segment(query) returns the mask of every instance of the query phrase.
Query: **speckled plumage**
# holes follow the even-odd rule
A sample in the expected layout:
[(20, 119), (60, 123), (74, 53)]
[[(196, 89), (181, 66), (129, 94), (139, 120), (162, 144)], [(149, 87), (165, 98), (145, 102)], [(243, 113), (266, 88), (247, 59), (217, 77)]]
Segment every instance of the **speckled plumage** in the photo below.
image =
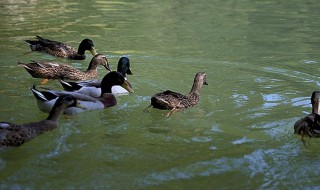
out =
[[(187, 95), (183, 95), (179, 93), (168, 90), (163, 92), (157, 93), (151, 97), (151, 106), (155, 108), (162, 109), (170, 110), (173, 111), (194, 106), (198, 104), (200, 96), (200, 89), (203, 85), (207, 85), (206, 76), (205, 72), (200, 72), (196, 74), (193, 85), (191, 90)], [(170, 111), (169, 114), (171, 113)]]
[[(71, 82), (69, 81), (59, 80), (60, 83), (64, 89), (64, 90), (69, 91), (82, 93), (93, 97), (99, 97), (101, 93), (101, 80), (97, 79), (98, 80), (81, 81)], [(126, 83), (132, 88), (132, 86), (128, 80), (126, 78), (126, 74), (131, 75), (132, 75), (132, 73), (130, 67), (130, 63), (129, 58), (125, 57), (121, 57), (118, 62), (117, 68), (117, 72), (121, 73), (125, 78), (126, 79)], [(116, 85), (112, 87), (112, 93), (116, 95), (121, 95), (130, 94), (127, 90), (122, 87), (118, 85)]]
[(106, 56), (99, 54), (98, 54), (92, 58), (86, 71), (81, 71), (69, 65), (50, 62), (40, 61), (34, 61), (29, 63), (25, 63), (19, 62), (29, 73), (33, 78), (54, 79), (58, 79), (79, 80), (85, 80), (92, 79), (96, 78), (98, 74), (97, 71), (97, 67), (100, 65), (104, 66), (107, 70), (111, 70), (110, 69)]
[(310, 137), (320, 137), (320, 117), (319, 113), (320, 105), (320, 92), (318, 91), (314, 91), (312, 94), (311, 99), (312, 109), (312, 113), (298, 120), (294, 125), (294, 133), (297, 134), (301, 135), (303, 141), (305, 140), (303, 139), (304, 135), (306, 135)]
[(85, 51), (88, 50), (92, 53), (93, 57), (94, 56), (98, 53), (95, 52), (93, 41), (89, 39), (84, 39), (79, 45), (78, 50), (76, 50), (72, 47), (63, 43), (43, 38), (39, 36), (36, 36), (37, 40), (25, 40), (29, 45), (31, 50), (33, 51), (37, 51), (47, 53), (54, 56), (76, 60), (83, 60), (86, 58)]
[(65, 95), (60, 97), (59, 97), (49, 114), (49, 115), (46, 119), (41, 121), (23, 124), (20, 125), (7, 122), (0, 122), (0, 146), (19, 146), (28, 141), (29, 141), (38, 135), (53, 129), (57, 127), (59, 118), (64, 109), (68, 107), (78, 106), (76, 99), (70, 95)]

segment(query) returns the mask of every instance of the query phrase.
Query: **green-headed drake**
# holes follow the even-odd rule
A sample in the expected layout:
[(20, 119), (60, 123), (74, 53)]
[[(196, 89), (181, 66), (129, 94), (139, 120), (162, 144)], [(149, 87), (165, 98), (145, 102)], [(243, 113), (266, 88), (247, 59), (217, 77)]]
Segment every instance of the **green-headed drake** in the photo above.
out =
[(86, 50), (90, 51), (93, 56), (97, 54), (94, 48), (94, 45), (92, 40), (88, 39), (84, 39), (79, 45), (78, 50), (76, 50), (70, 46), (60, 42), (54, 41), (40, 37), (41, 36), (36, 36), (36, 40), (25, 40), (29, 45), (31, 50), (34, 51), (44, 52), (54, 56), (76, 60), (84, 60), (86, 57), (85, 52)]
[[(97, 79), (97, 80), (84, 81), (74, 82), (59, 80), (64, 90), (82, 93), (93, 97), (99, 97), (101, 93), (101, 80)], [(132, 73), (130, 67), (130, 62), (129, 58), (125, 57), (121, 57), (118, 62), (117, 69), (117, 71), (123, 75), (126, 81), (132, 89), (132, 86), (128, 80), (127, 81), (126, 75), (132, 75)], [(118, 85), (116, 85), (112, 87), (112, 93), (115, 95), (125, 95), (129, 94), (129, 91)]]
[(123, 86), (126, 89), (131, 92), (132, 90), (130, 86), (126, 83), (124, 78), (119, 72), (113, 71), (105, 75), (101, 82), (101, 92), (100, 96), (96, 98), (83, 94), (75, 92), (60, 91), (50, 90), (41, 91), (37, 90), (34, 85), (31, 89), (37, 101), (38, 108), (44, 112), (49, 112), (55, 102), (59, 96), (66, 94), (70, 94), (75, 97), (81, 106), (81, 108), (69, 108), (64, 111), (65, 114), (74, 114), (82, 112), (88, 110), (102, 109), (117, 105), (116, 97), (111, 93), (112, 86), (117, 85)]

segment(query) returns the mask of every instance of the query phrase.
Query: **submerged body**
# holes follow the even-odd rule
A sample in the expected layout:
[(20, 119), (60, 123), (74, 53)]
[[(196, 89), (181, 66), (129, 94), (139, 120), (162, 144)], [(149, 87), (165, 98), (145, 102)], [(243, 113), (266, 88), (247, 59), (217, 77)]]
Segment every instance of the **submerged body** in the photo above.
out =
[(319, 113), (320, 109), (320, 92), (318, 91), (314, 91), (312, 94), (311, 99), (312, 109), (312, 113), (298, 120), (294, 125), (294, 133), (297, 134), (301, 135), (301, 138), (304, 143), (304, 136), (306, 135), (310, 137), (320, 137), (320, 117)]
[(151, 106), (155, 108), (162, 109), (171, 110), (167, 115), (167, 116), (171, 114), (173, 111), (177, 110), (194, 106), (198, 104), (200, 97), (200, 90), (202, 86), (203, 85), (207, 85), (206, 76), (207, 75), (203, 72), (198, 72), (195, 77), (193, 85), (191, 90), (187, 95), (183, 95), (179, 93), (172, 91), (169, 90), (162, 92), (154, 94), (151, 98)]
[(91, 39), (84, 39), (79, 45), (78, 50), (76, 50), (70, 46), (60, 42), (54, 41), (40, 37), (41, 36), (36, 36), (37, 40), (25, 40), (29, 45), (31, 50), (34, 51), (43, 52), (54, 56), (76, 60), (84, 60), (86, 57), (85, 52), (86, 50), (90, 51), (93, 56), (97, 54), (94, 48), (94, 45)]
[(75, 92), (61, 91), (50, 90), (42, 91), (36, 90), (34, 85), (33, 88), (30, 88), (34, 95), (37, 101), (38, 107), (41, 111), (46, 112), (51, 109), (52, 106), (58, 97), (62, 95), (69, 94), (76, 98), (82, 108), (69, 108), (64, 111), (64, 113), (69, 114), (74, 114), (90, 110), (102, 109), (110, 107), (116, 105), (117, 103), (115, 96), (111, 92), (112, 86), (116, 85), (120, 85), (127, 89), (128, 91), (133, 92), (131, 88), (126, 84), (123, 76), (119, 72), (113, 71), (105, 75), (101, 82), (101, 93), (99, 97), (93, 97), (83, 94)]
[(74, 107), (79, 106), (75, 98), (70, 95), (65, 95), (58, 98), (50, 112), (48, 117), (44, 120), (39, 121), (30, 123), (22, 124), (15, 124), (7, 122), (0, 122), (0, 146), (17, 146), (21, 145), (26, 142), (43, 133), (46, 131), (52, 130), (58, 126), (58, 120), (60, 116), (65, 109), (69, 107)]
[(81, 71), (69, 65), (42, 61), (38, 62), (34, 61), (30, 63), (20, 63), (33, 78), (54, 79), (58, 79), (79, 80), (86, 80), (96, 78), (98, 74), (97, 71), (97, 67), (100, 65), (104, 66), (107, 70), (111, 70), (110, 69), (106, 56), (99, 54), (96, 55), (96, 56), (92, 58), (86, 71)]
[[(60, 80), (60, 83), (64, 89), (64, 90), (69, 91), (76, 92), (88, 95), (94, 97), (99, 97), (101, 94), (101, 80), (92, 80), (86, 81), (72, 82), (68, 81)], [(132, 89), (132, 86), (128, 80), (126, 78), (126, 74), (131, 75), (132, 75), (132, 73), (130, 69), (130, 62), (128, 58), (126, 57), (121, 57), (118, 62), (117, 68), (117, 72), (121, 73), (125, 78), (126, 82)], [(113, 85), (111, 91), (114, 95), (125, 95), (129, 94), (129, 91), (118, 85)]]

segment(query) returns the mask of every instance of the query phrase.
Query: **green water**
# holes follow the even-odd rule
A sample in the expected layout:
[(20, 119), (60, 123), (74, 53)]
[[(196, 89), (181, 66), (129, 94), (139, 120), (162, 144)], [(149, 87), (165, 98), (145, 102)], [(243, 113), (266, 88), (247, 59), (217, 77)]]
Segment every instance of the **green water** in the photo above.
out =
[[(118, 105), (109, 109), (85, 112), (77, 115), (61, 117), (59, 128), (44, 134), (18, 148), (7, 148), (0, 150), (0, 189), (7, 189), (290, 189), (319, 189), (320, 163), (318, 146), (320, 139), (308, 139), (310, 146), (305, 147), (293, 132), (293, 123), (311, 111), (310, 96), (313, 91), (319, 89), (320, 5), (318, 1), (221, 1), (217, 0), (183, 1), (54, 1), (20, 0), (16, 1), (4, 0), (0, 6), (0, 120), (19, 123), (41, 120), (48, 115), (38, 110), (35, 99), (28, 88), (42, 80), (33, 78), (16, 62), (34, 60), (47, 60), (70, 64), (85, 70), (92, 55), (83, 61), (74, 61), (56, 58), (42, 53), (24, 54), (30, 50), (23, 40), (32, 38), (36, 35), (68, 43), (76, 48), (83, 38), (92, 39), (98, 52), (107, 55), (112, 68), (116, 69), (117, 60), (124, 55), (130, 58), (133, 75), (128, 77), (135, 90), (134, 94), (118, 97)], [(196, 107), (178, 112), (169, 117), (164, 117), (165, 111), (153, 109), (143, 111), (150, 103), (150, 97), (161, 90), (169, 89), (186, 94), (191, 88), (194, 76), (197, 71), (206, 71), (209, 85), (202, 88), (200, 102)], [(61, 89), (57, 81), (50, 81), (45, 87)], [(105, 75), (105, 68), (99, 68), (99, 79)]]

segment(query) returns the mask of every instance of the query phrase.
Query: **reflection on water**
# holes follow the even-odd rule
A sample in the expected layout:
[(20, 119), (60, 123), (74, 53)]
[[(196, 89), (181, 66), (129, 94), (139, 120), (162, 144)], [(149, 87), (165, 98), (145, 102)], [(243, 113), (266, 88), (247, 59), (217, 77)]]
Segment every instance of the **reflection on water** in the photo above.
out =
[[(41, 53), (24, 54), (30, 50), (23, 40), (37, 35), (64, 42), (76, 47), (83, 38), (92, 38), (98, 52), (106, 55), (113, 70), (120, 56), (129, 56), (134, 75), (128, 77), (135, 90), (134, 94), (117, 97), (118, 105), (110, 109), (93, 111), (61, 118), (59, 128), (44, 134), (18, 148), (5, 148), (0, 150), (0, 189), (89, 189), (93, 187), (101, 189), (143, 189), (208, 189), (214, 187), (220, 189), (291, 189), (318, 188), (319, 165), (318, 139), (308, 139), (310, 146), (306, 148), (301, 142), (299, 136), (293, 134), (293, 123), (311, 111), (310, 98), (312, 91), (319, 89), (319, 23), (317, 19), (320, 3), (294, 0), (290, 2), (258, 1), (186, 1), (79, 1), (75, 2), (61, 1), (56, 2), (28, 0), (13, 1), (5, 0), (0, 6), (0, 16), (2, 20), (0, 27), (0, 90), (1, 94), (0, 109), (0, 120), (21, 123), (39, 120), (48, 116), (38, 110), (35, 99), (28, 88), (41, 80), (31, 78), (25, 70), (17, 65), (17, 61), (46, 60), (70, 64), (82, 69), (86, 68), (91, 55), (84, 61), (65, 60)], [(195, 73), (200, 71), (207, 72), (209, 85), (201, 89), (199, 105), (191, 109), (178, 111), (169, 117), (164, 117), (166, 111), (147, 108), (150, 104), (150, 96), (159, 91), (168, 89), (184, 93), (189, 92)], [(46, 87), (56, 89), (62, 89), (56, 81), (50, 81)], [(104, 76), (102, 67), (98, 78)]]

